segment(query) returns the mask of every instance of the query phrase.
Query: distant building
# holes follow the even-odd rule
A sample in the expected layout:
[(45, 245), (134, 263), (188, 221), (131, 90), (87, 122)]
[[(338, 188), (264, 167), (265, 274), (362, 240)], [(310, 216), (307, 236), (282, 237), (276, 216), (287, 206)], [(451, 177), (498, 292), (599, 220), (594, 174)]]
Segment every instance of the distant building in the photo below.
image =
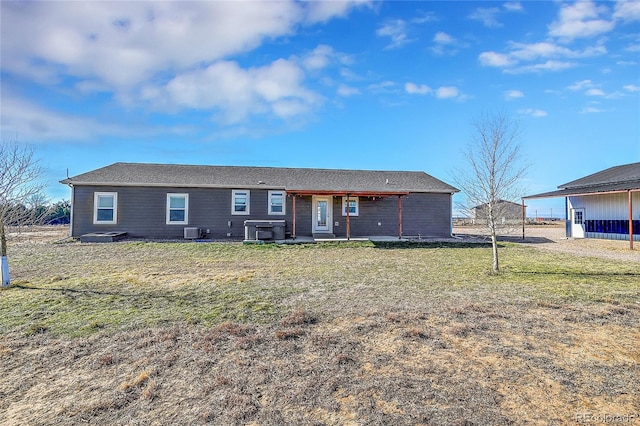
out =
[(632, 248), (634, 240), (640, 241), (640, 162), (610, 168), (567, 183), (559, 186), (559, 190), (525, 197), (522, 199), (565, 197), (566, 203), (566, 216), (567, 220), (566, 235), (573, 238), (594, 238), (624, 240), (629, 239)]
[[(497, 219), (501, 224), (520, 222), (523, 214), (522, 209), (523, 208), (521, 204), (516, 203), (505, 200), (498, 200), (494, 207)], [(488, 215), (488, 204), (486, 203), (473, 207), (471, 210), (474, 223), (479, 223), (486, 222)]]

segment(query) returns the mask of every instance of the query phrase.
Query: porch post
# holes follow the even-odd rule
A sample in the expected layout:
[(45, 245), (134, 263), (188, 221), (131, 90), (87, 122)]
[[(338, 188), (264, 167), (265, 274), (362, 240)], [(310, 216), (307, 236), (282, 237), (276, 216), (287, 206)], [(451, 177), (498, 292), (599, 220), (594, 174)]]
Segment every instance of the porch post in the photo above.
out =
[(403, 230), (402, 219), (402, 199), (400, 194), (398, 197), (398, 229), (399, 239), (402, 239)]
[(629, 218), (629, 236), (630, 250), (634, 249), (633, 243), (634, 239), (633, 230), (633, 213), (632, 192), (630, 189), (628, 192), (628, 196)]
[(293, 194), (293, 201), (292, 208), (293, 206), (292, 219), (292, 239), (296, 240), (296, 198), (297, 198), (296, 194)]
[(346, 229), (347, 241), (351, 240), (350, 239), (350, 197), (348, 193), (346, 195)]

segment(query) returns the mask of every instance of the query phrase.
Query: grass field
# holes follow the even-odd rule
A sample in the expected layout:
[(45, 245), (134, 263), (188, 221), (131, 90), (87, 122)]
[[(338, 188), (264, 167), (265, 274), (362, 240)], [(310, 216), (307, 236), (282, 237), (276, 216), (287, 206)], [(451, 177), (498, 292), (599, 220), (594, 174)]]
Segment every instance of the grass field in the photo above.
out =
[(25, 242), (9, 246), (13, 286), (0, 292), (0, 422), (11, 424), (435, 424), (572, 424), (584, 416), (622, 416), (629, 424), (640, 423), (640, 271), (637, 264), (574, 256), (506, 243), (500, 249), (503, 273), (490, 275), (491, 250), (481, 245), (381, 245), (353, 243), (290, 246), (201, 243), (172, 243), (58, 244)]

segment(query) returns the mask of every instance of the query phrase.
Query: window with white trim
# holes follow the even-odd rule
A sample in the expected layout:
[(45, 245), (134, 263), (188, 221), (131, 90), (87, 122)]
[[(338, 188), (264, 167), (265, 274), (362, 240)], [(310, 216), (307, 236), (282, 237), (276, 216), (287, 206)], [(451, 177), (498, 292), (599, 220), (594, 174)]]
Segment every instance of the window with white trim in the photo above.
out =
[(181, 225), (188, 224), (188, 216), (189, 194), (173, 193), (167, 193), (166, 214), (166, 224), (176, 224)]
[(94, 224), (117, 224), (117, 192), (94, 192)]
[(268, 191), (268, 215), (285, 215), (286, 203), (286, 195), (284, 191)]
[(342, 197), (342, 215), (347, 217), (347, 207), (349, 210), (349, 216), (359, 216), (359, 197), (350, 197), (347, 201), (347, 197)]
[(234, 215), (250, 215), (250, 190), (232, 190), (232, 200), (231, 213)]

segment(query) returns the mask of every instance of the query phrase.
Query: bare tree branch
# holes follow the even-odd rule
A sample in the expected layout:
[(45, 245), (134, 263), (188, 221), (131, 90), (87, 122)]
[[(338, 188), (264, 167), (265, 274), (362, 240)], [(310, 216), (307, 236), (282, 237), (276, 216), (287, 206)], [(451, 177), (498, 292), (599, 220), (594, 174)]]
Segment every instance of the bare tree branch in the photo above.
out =
[(19, 226), (26, 222), (32, 222), (38, 218), (32, 216), (37, 213), (39, 209), (27, 208), (29, 204), (42, 200), (42, 191), (44, 187), (44, 183), (40, 181), (43, 171), (34, 157), (34, 150), (29, 146), (20, 144), (16, 142), (2, 142), (0, 144), (0, 254), (2, 258), (1, 270), (2, 286), (9, 285), (8, 263), (6, 258), (7, 254), (7, 239), (6, 230), (8, 226)]
[(518, 142), (521, 133), (518, 124), (502, 113), (491, 115), (483, 114), (471, 124), (474, 131), (470, 142), (464, 150), (463, 155), (469, 167), (462, 170), (456, 170), (454, 181), (466, 196), (466, 203), (461, 207), (468, 212), (480, 212), (484, 216), (480, 218), (486, 226), (492, 242), (493, 252), (493, 272), (499, 272), (499, 266), (497, 243), (497, 231), (505, 226), (501, 220), (505, 215), (505, 210), (510, 205), (504, 201), (514, 201), (518, 199), (522, 191), (519, 185), (527, 170), (527, 165), (521, 161), (521, 152)]

